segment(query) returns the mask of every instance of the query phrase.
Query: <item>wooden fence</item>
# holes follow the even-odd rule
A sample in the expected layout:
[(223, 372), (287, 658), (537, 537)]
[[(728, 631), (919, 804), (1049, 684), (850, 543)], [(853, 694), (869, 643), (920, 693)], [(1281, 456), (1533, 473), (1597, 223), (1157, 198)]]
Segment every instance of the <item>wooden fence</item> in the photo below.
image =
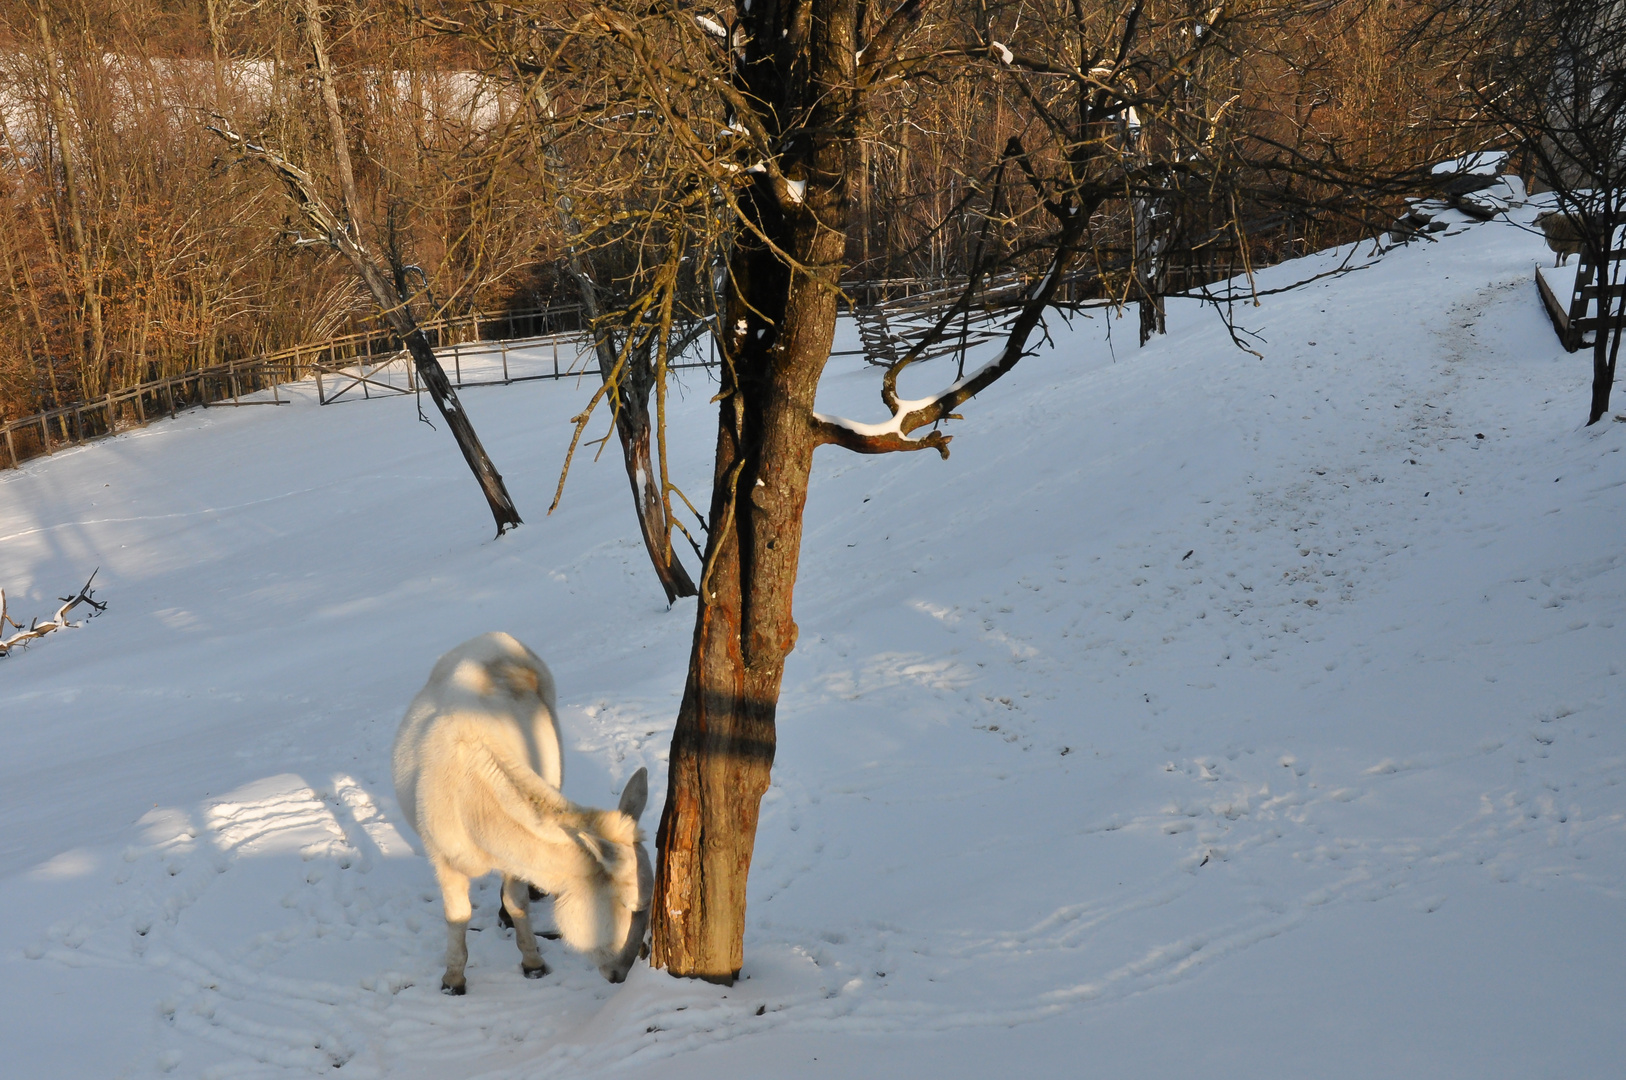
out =
[[(401, 356), (401, 341), (383, 329), (372, 329), (214, 365), (112, 391), (103, 398), (49, 410), (0, 425), (0, 445), (4, 446), (7, 467), (17, 467), (26, 460), (147, 423), (150, 417), (175, 414), (190, 407), (229, 407), (254, 404), (287, 404), (279, 392), (280, 385), (360, 366), (364, 372)], [(586, 333), (586, 319), (579, 304), (508, 312), (463, 314), (423, 324), (422, 329), (437, 348), (458, 347), (467, 342)], [(243, 396), (270, 389), (271, 400), (243, 401)]]
[[(18, 467), (26, 460), (147, 423), (149, 419), (190, 408), (286, 404), (279, 386), (315, 377), (320, 404), (330, 404), (353, 392), (409, 393), (417, 389), (412, 363), (405, 362), (405, 387), (384, 381), (380, 373), (407, 358), (397, 337), (383, 329), (372, 329), (215, 365), (113, 391), (101, 399), (52, 409), (0, 425), (6, 467)], [(470, 313), (425, 323), (421, 327), (439, 352), (451, 349), (449, 376), (456, 388), (578, 376), (582, 371), (573, 365), (561, 366), (556, 352), (551, 371), (513, 376), (508, 371), (508, 351), (553, 340), (583, 340), (590, 327), (580, 304), (496, 313)], [(939, 279), (893, 279), (854, 283), (844, 288), (859, 322), (866, 355), (880, 362), (896, 358), (896, 349), (925, 328), (921, 321), (957, 300), (965, 282)], [(1023, 277), (1007, 275), (987, 280), (974, 322), (984, 322), (992, 309), (1014, 302), (1030, 284)], [(502, 377), (465, 383), (461, 366), (464, 357), (482, 351), (500, 353)], [(1079, 299), (1090, 290), (1094, 275), (1078, 272), (1064, 280), (1058, 301), (1087, 307), (1104, 301)], [(987, 338), (982, 326), (968, 336), (961, 334), (931, 351), (931, 356), (963, 350)], [(668, 365), (674, 367), (709, 367), (715, 359)], [(271, 399), (242, 400), (248, 395), (270, 389)]]
[[(884, 308), (890, 311), (940, 309), (959, 300), (967, 283), (965, 278), (895, 278), (843, 283), (842, 309), (859, 311), (869, 308)], [(1031, 285), (1034, 279), (1024, 275), (1008, 272), (983, 279), (978, 299), (978, 306), (1013, 305)], [(1099, 292), (1100, 278), (1094, 267), (1069, 272), (1059, 284), (1053, 302), (1065, 305), (1093, 301)]]
[(1543, 304), (1566, 351), (1575, 352), (1588, 342), (1588, 335), (1600, 332), (1604, 321), (1626, 295), (1626, 281), (1619, 269), (1612, 269), (1611, 264), (1626, 264), (1626, 241), (1619, 232), (1626, 224), (1626, 215), (1621, 215), (1611, 226), (1611, 246), (1602, 262), (1594, 263), (1584, 253), (1579, 256), (1574, 283), (1569, 292), (1567, 304), (1561, 300), (1547, 278), (1559, 275), (1554, 271), (1544, 272), (1540, 265), (1536, 269), (1536, 281)]
[[(566, 330), (526, 337), (469, 342), (454, 342), (439, 350), (439, 358), (452, 385), (457, 389), (579, 377), (598, 368), (591, 337), (584, 331)], [(332, 404), (356, 390), (369, 399), (376, 392), (386, 395), (416, 392), (416, 369), (404, 349), (389, 355), (360, 357), (339, 369), (317, 369), (315, 375), (319, 404)], [(715, 353), (706, 359), (684, 360), (695, 347), (692, 340), (683, 351), (668, 358), (668, 370), (715, 367)], [(552, 346), (551, 366), (525, 355)], [(566, 342), (576, 347), (577, 355), (564, 362), (558, 346)], [(510, 363), (511, 354), (519, 354), (520, 373), (516, 373)], [(394, 368), (399, 363), (403, 372), (396, 383)], [(697, 337), (702, 328), (697, 324), (689, 324)]]
[[(892, 366), (938, 323), (943, 313), (962, 299), (967, 279), (892, 279), (843, 285), (846, 304), (858, 327), (862, 347), (832, 355), (861, 355), (877, 366)], [(998, 320), (1025, 299), (1033, 281), (1009, 272), (983, 281), (976, 302), (937, 343), (918, 356), (923, 360), (964, 353), (1000, 336)], [(1093, 267), (1067, 274), (1060, 282), (1051, 303), (1074, 310), (1115, 304), (1113, 299), (1096, 297), (1101, 282)]]

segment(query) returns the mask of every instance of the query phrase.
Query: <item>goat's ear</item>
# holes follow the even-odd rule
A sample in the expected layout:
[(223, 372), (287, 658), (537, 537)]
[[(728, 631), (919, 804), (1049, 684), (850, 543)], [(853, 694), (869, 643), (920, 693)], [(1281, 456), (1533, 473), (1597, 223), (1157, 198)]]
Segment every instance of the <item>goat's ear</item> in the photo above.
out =
[(599, 836), (589, 831), (576, 832), (576, 839), (595, 861), (607, 868), (607, 863), (614, 860), (615, 853), (612, 845)]
[(646, 806), (648, 795), (647, 769), (641, 766), (628, 780), (620, 797), (618, 809), (636, 821), (640, 818)]

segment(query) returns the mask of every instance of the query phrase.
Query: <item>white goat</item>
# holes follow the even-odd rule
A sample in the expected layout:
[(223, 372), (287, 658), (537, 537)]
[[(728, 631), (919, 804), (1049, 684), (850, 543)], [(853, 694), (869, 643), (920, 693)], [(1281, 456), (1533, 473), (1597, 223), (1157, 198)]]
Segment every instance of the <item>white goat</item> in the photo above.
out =
[(547, 974), (528, 917), (530, 885), (553, 895), (556, 922), (566, 944), (591, 956), (608, 981), (621, 982), (639, 954), (647, 927), (653, 873), (638, 822), (647, 801), (647, 773), (642, 767), (626, 782), (617, 811), (578, 807), (559, 792), (562, 770), (552, 677), (540, 658), (508, 634), (488, 632), (443, 654), (405, 715), (393, 748), (393, 770), (398, 802), (421, 839), (442, 890), (448, 937), (443, 993), (465, 993), (466, 931), (471, 912), (469, 880), (494, 871), (502, 873), (502, 905), (512, 920), (526, 978)]

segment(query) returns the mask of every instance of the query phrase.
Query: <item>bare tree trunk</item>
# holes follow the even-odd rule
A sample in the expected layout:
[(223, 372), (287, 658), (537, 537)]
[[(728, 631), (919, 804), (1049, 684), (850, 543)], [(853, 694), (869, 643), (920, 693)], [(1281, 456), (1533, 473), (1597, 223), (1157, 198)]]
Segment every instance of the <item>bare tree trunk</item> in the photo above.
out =
[[(760, 325), (760, 315), (749, 316), (750, 332), (735, 336), (733, 378), (727, 365), (720, 414), (707, 552), (688, 677), (672, 743), (667, 799), (657, 839), (660, 857), (652, 922), (655, 946), (651, 962), (676, 974), (730, 983), (742, 965), (746, 889), (761, 798), (768, 788), (775, 747), (775, 715), (786, 658), (798, 638), (792, 607), (815, 434), (809, 423), (817, 382), (830, 349), (836, 318), (835, 292), (801, 277), (789, 289), (758, 289), (756, 312), (782, 311), (780, 338), (767, 348), (746, 341)], [(737, 262), (749, 281), (788, 276), (768, 252), (756, 251)], [(823, 246), (838, 258), (844, 235), (832, 230)], [(737, 297), (727, 325), (746, 317)]]
[[(628, 357), (611, 404), (633, 498), (635, 512), (646, 549), (669, 604), (681, 597), (695, 596), (698, 590), (670, 544), (671, 529), (659, 478), (652, 461), (652, 432), (647, 400), (654, 382), (647, 351), (634, 350)], [(583, 300), (583, 306), (595, 332), (595, 346), (601, 379), (609, 384), (617, 365), (617, 348), (607, 331), (600, 328), (600, 312), (594, 278), (574, 246), (580, 232), (567, 204), (561, 207), (561, 217), (572, 243), (568, 263)]]
[(221, 50), (221, 30), (219, 22), (218, 0), (205, 0), (215, 93), (214, 105), (215, 111), (224, 111), (227, 99), (223, 60)]
[(105, 346), (100, 289), (84, 219), (78, 187), (77, 166), (68, 128), (69, 120), (61, 88), (61, 60), (52, 37), (45, 7), (41, 4), (36, 16), (46, 63), (47, 99), (52, 125), (55, 129), (62, 168), (69, 219), (81, 280), (83, 318), (88, 319), (90, 334), (85, 367), (100, 379), (105, 356)]
[(1134, 271), (1140, 299), (1138, 304), (1139, 324), (1139, 344), (1144, 347), (1152, 336), (1166, 334), (1166, 313), (1165, 309), (1166, 271), (1163, 252), (1167, 246), (1165, 232), (1170, 226), (1164, 218), (1167, 209), (1159, 204), (1159, 200), (1143, 198), (1134, 200)]
[[(1169, 207), (1160, 199), (1142, 196), (1130, 200), (1133, 232), (1132, 267), (1138, 298), (1139, 345), (1144, 347), (1152, 336), (1166, 333), (1166, 315), (1164, 295), (1166, 291), (1166, 270), (1163, 253), (1169, 248)], [(1125, 144), (1125, 149), (1138, 164), (1145, 164), (1147, 155), (1139, 143), (1144, 136), (1139, 119), (1131, 113), (1128, 119), (1119, 122), (1119, 136)]]
[[(421, 380), (447, 424), (485, 496), (496, 523), (498, 535), (522, 523), (499, 473), (491, 462), (431, 346), (410, 311), (404, 282), (390, 282), (362, 245), (358, 214), (359, 204), (346, 134), (322, 30), (320, 0), (306, 0), (307, 30), (317, 66), (340, 187), (344, 220), (338, 220), (323, 206), (307, 176), (284, 161), (275, 159), (260, 147), (253, 150), (275, 167), (306, 214), (327, 232), (329, 240), (343, 252), (366, 283), (382, 315), (407, 347)], [(237, 139), (238, 146), (247, 146), (246, 140)]]
[[(670, 542), (673, 524), (669, 517), (661, 473), (656, 472), (653, 464), (649, 395), (655, 381), (648, 349), (631, 351), (613, 392), (612, 409), (641, 533), (656, 574), (670, 604), (679, 598), (697, 595), (697, 590)], [(584, 309), (595, 335), (595, 348), (601, 378), (607, 385), (614, 375), (618, 360), (616, 344), (601, 323), (597, 281), (580, 250), (581, 232), (570, 198), (564, 195), (557, 204), (560, 220), (568, 240), (567, 265), (582, 298)], [(561, 180), (568, 176), (567, 166), (549, 142), (542, 149), (545, 160)], [(552, 111), (544, 93), (538, 100), (544, 111)]]
[[(742, 965), (747, 883), (761, 799), (768, 787), (775, 748), (775, 717), (786, 658), (798, 639), (792, 609), (812, 455), (818, 441), (812, 412), (817, 385), (831, 348), (837, 315), (837, 288), (849, 217), (849, 144), (857, 118), (854, 92), (856, 21), (853, 0), (812, 0), (810, 18), (798, 5), (765, 3), (742, 9), (750, 46), (736, 78), (746, 91), (784, 117), (806, 117), (782, 165), (786, 176), (805, 175), (805, 197), (789, 197), (765, 176), (758, 176), (742, 203), (756, 228), (740, 230), (731, 259), (718, 437), (708, 540), (688, 676), (671, 749), (667, 797), (657, 837), (659, 861), (652, 913), (652, 964), (677, 975), (731, 983)], [(785, 255), (802, 268), (792, 272)]]
[(645, 353), (623, 374), (615, 409), (615, 419), (638, 521), (646, 549), (669, 604), (678, 598), (697, 595), (697, 588), (673, 549), (665, 501), (662, 497), (660, 475), (654, 470), (652, 450), (652, 428), (649, 410), (649, 396), (655, 377)]

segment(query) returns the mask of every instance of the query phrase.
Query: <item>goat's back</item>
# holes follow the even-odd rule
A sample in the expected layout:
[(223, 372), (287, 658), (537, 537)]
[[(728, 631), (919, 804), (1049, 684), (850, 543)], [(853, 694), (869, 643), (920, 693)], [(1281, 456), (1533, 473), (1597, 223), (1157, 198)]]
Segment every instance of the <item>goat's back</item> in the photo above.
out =
[(557, 728), (555, 690), (551, 674), (537, 655), (506, 633), (483, 634), (448, 651), (436, 663), (425, 685), (412, 701), (398, 731), (393, 750), (393, 771), (398, 803), (414, 829), (428, 843), (426, 814), (443, 820), (460, 817), (459, 806), (476, 795), (458, 751), (459, 742), (479, 741), (506, 759), (524, 763), (556, 790), (562, 785), (562, 759)]

